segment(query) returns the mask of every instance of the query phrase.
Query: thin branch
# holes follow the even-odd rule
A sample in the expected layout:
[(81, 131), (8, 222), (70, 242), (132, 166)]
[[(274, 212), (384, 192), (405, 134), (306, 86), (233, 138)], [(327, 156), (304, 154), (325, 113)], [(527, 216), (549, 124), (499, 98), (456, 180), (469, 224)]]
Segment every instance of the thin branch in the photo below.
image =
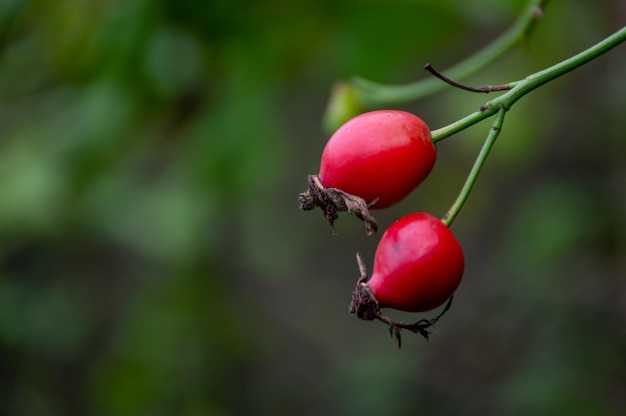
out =
[[(535, 24), (543, 16), (543, 10), (549, 0), (531, 0), (510, 28), (491, 43), (468, 58), (446, 70), (450, 77), (457, 79), (466, 78), (482, 69), (519, 43), (528, 36)], [(427, 78), (406, 84), (381, 84), (361, 78), (356, 78), (351, 81), (357, 89), (361, 103), (366, 108), (374, 108), (405, 103), (426, 97), (442, 90), (443, 86), (434, 80)]]
[(513, 84), (491, 85), (486, 85), (477, 88), (466, 85), (453, 80), (447, 77), (438, 71), (433, 68), (429, 62), (423, 67), (436, 77), (443, 81), (452, 86), (466, 91), (478, 93), (487, 93), (495, 91), (500, 91), (509, 90), (513, 88)]
[(576, 55), (545, 69), (535, 73), (521, 80), (509, 83), (513, 88), (482, 106), (475, 112), (442, 128), (431, 131), (432, 139), (435, 143), (448, 137), (497, 113), (501, 107), (508, 109), (519, 99), (531, 91), (579, 67), (609, 51), (613, 48), (626, 41), (626, 26), (601, 41)]

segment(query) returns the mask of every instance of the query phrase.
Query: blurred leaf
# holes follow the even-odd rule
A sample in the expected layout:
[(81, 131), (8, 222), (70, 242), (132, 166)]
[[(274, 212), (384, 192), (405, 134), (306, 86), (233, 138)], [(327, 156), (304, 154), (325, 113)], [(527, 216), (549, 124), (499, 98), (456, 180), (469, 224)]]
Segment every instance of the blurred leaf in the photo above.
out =
[(9, 285), (6, 281), (0, 284), (0, 335), (4, 343), (16, 349), (23, 349), (31, 354), (40, 354), (44, 356), (58, 358), (62, 360), (71, 360), (73, 356), (80, 353), (80, 349), (84, 347), (92, 322), (89, 315), (85, 313), (85, 305), (73, 295), (63, 290), (61, 286), (46, 289), (30, 287), (26, 284)]
[(194, 37), (180, 29), (170, 28), (164, 28), (155, 33), (147, 49), (145, 62), (147, 78), (153, 81), (158, 91), (167, 96), (181, 95), (195, 86), (200, 84), (202, 77), (207, 77), (204, 55), (200, 44)]
[(508, 254), (514, 258), (519, 258), (519, 253), (524, 253), (526, 265), (536, 264), (537, 266), (555, 261), (567, 254), (578, 249), (587, 247), (594, 236), (601, 228), (601, 218), (598, 217), (597, 200), (591, 191), (568, 182), (548, 181), (540, 184), (532, 191), (526, 193), (524, 198), (510, 217), (510, 235), (507, 239), (511, 244)]
[(203, 251), (204, 236), (211, 231), (206, 220), (213, 217), (214, 206), (189, 184), (173, 172), (169, 175), (164, 175), (162, 179), (151, 184), (142, 186), (136, 177), (123, 175), (107, 177), (105, 182), (98, 183), (96, 188), (91, 190), (86, 201), (84, 215), (91, 221), (93, 227), (121, 244), (161, 262), (180, 261), (188, 261)]
[(53, 155), (42, 150), (35, 142), (30, 140), (34, 132), (23, 132), (21, 137), (16, 137), (7, 145), (3, 146), (3, 150), (0, 154), (0, 217), (0, 231), (6, 231), (50, 231), (54, 229), (62, 211), (67, 192), (66, 179), (65, 173)]
[(583, 375), (572, 373), (573, 367), (559, 366), (560, 359), (559, 354), (554, 355), (545, 357), (547, 362), (534, 362), (519, 372), (509, 385), (505, 387), (505, 397), (510, 401), (509, 405), (518, 412), (525, 414), (578, 415), (611, 415), (616, 414), (601, 400), (602, 392), (596, 390), (594, 383)]

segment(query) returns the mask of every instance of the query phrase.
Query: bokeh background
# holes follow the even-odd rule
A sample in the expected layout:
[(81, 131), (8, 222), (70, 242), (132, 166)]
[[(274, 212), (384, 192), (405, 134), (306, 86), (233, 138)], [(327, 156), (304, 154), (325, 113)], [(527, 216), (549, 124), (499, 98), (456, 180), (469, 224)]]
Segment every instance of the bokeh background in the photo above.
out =
[[(333, 82), (356, 75), (387, 83), (402, 83), (426, 77), (425, 62), (442, 69), (464, 59), (506, 30), (526, 2), (522, 0), (402, 0), (204, 1), (182, 0), (4, 0), (0, 2), (0, 415), (359, 415), (618, 415), (626, 404), (626, 45), (526, 96), (515, 105), (470, 198), (452, 227), (466, 251), (467, 269), (453, 307), (439, 323), (429, 343), (408, 333), (399, 351), (383, 324), (360, 321), (346, 311), (358, 272), (354, 252), (362, 252), (370, 267), (378, 237), (366, 237), (361, 222), (342, 215), (333, 234), (319, 211), (303, 213), (297, 209), (297, 194), (306, 188), (306, 174), (317, 173), (320, 153), (329, 135), (320, 126)], [(496, 84), (518, 79), (581, 51), (626, 24), (626, 6), (622, 0), (591, 1), (552, 1), (529, 40), (465, 82), (473, 85)], [(411, 210), (443, 215), (460, 190), (490, 125), (485, 121), (440, 143), (437, 167), (423, 185), (400, 205), (377, 214), (382, 229)], [(436, 96), (398, 107), (418, 114), (436, 129), (475, 111), (487, 98), (449, 88)], [(397, 319), (429, 318), (390, 312)]]

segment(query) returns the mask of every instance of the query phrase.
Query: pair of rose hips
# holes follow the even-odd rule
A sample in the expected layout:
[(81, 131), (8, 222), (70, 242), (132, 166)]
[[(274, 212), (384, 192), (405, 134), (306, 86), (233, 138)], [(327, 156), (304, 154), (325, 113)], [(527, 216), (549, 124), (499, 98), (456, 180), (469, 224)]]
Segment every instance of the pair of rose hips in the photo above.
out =
[[(430, 173), (435, 163), (436, 151), (428, 126), (419, 118), (407, 111), (381, 110), (362, 114), (352, 119), (338, 129), (329, 140), (322, 154), (319, 176), (309, 176), (309, 190), (300, 195), (300, 207), (305, 210), (320, 206), (331, 224), (337, 218), (337, 211), (349, 211), (364, 220), (369, 234), (376, 230), (377, 223), (368, 210), (388, 208), (402, 200), (414, 190)], [(380, 308), (389, 308), (410, 312), (422, 312), (434, 309), (450, 299), (460, 283), (464, 267), (464, 258), (462, 249), (452, 232), (442, 221), (427, 213), (413, 213), (403, 217), (391, 225), (382, 236), (375, 253), (373, 272), (369, 280), (362, 259), (358, 256), (361, 275), (353, 294), (350, 311), (365, 320), (379, 319), (389, 324), (391, 333), (400, 341), (400, 329), (407, 329), (428, 336), (426, 329), (439, 319), (423, 320), (411, 325), (395, 322), (381, 314)]]

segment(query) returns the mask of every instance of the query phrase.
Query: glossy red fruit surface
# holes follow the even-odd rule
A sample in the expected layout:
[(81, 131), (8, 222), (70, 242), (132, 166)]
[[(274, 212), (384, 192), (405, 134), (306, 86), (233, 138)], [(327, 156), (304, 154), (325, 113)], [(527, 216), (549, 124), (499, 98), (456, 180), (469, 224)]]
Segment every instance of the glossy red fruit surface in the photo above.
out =
[(461, 246), (448, 227), (437, 218), (425, 213), (414, 213), (403, 217), (388, 228), (382, 237), (376, 250), (372, 275), (367, 284), (382, 308), (386, 307), (409, 312), (422, 312), (436, 308), (449, 299), (460, 284), (464, 268), (464, 256)]
[(319, 179), (326, 188), (336, 188), (353, 195), (363, 198), (368, 204), (379, 198), (371, 208), (378, 209), (390, 207), (403, 199), (424, 180), (433, 168), (436, 157), (436, 149), (431, 139), (429, 128), (421, 119), (407, 112), (392, 110), (379, 110), (362, 114), (352, 119), (340, 127), (329, 140), (322, 154)]

